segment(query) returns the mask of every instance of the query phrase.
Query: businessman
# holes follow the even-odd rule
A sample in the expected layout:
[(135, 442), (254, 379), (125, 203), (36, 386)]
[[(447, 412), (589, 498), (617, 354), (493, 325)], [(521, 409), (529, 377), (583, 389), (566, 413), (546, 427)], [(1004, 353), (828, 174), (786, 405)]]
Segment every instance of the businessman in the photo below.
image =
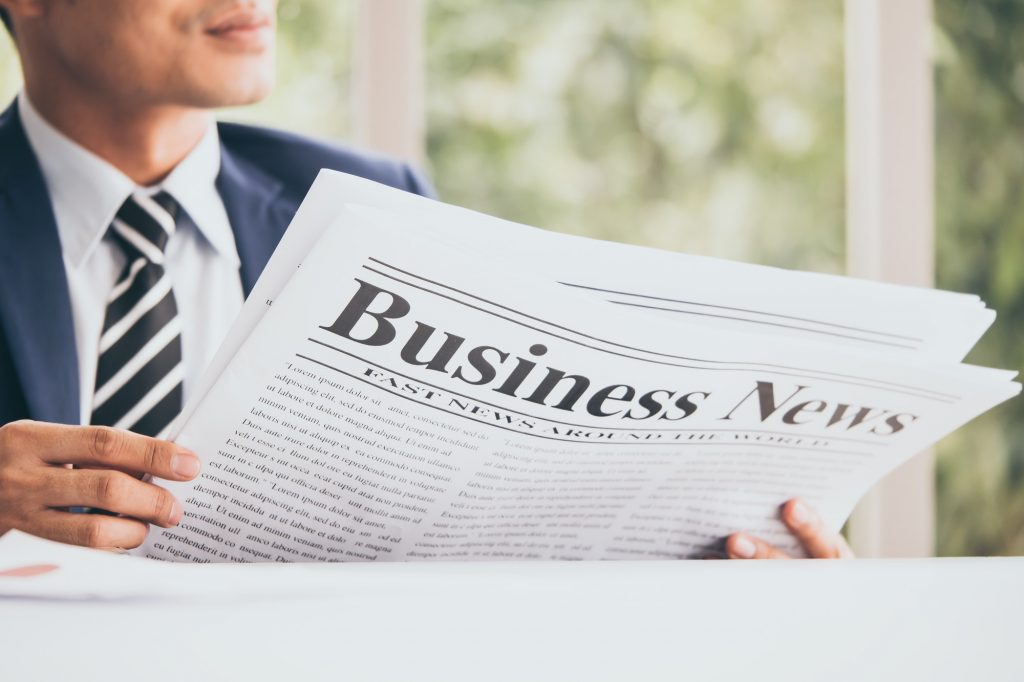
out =
[[(429, 184), (406, 164), (275, 131), (214, 122), (211, 109), (257, 102), (272, 88), (276, 0), (0, 0), (0, 14), (20, 55), (25, 89), (0, 117), (0, 533), (15, 528), (60, 541), (99, 547), (135, 547), (143, 541), (150, 523), (169, 528), (181, 521), (182, 507), (169, 492), (143, 479), (145, 474), (169, 480), (190, 480), (200, 472), (198, 456), (162, 439), (256, 281), (320, 168), (334, 168), (419, 194), (432, 194)], [(840, 556), (846, 551), (841, 539), (824, 532), (814, 512), (796, 500), (782, 509), (782, 517), (814, 556)], [(781, 554), (758, 539), (737, 533), (725, 545), (734, 558), (774, 558)], [(76, 506), (107, 510), (108, 514), (73, 513)]]

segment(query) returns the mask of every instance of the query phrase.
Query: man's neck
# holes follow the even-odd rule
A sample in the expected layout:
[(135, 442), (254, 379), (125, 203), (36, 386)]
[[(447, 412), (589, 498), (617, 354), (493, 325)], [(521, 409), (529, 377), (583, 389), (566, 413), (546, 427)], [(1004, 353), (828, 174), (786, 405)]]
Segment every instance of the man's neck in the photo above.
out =
[(26, 92), (34, 107), (48, 123), (72, 140), (117, 168), (140, 186), (150, 186), (164, 179), (199, 142), (208, 128), (212, 114), (206, 110), (173, 106), (135, 106), (130, 110), (119, 103), (106, 101), (81, 92), (70, 98), (67, 91), (48, 88), (33, 88), (26, 82)]

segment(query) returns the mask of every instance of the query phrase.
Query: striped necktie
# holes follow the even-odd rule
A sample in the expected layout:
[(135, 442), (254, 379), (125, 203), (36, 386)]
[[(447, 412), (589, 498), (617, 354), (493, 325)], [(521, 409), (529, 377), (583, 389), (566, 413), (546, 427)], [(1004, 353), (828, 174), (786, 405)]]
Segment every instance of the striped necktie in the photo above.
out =
[(166, 191), (150, 196), (137, 192), (128, 198), (117, 213), (109, 230), (109, 237), (125, 252), (126, 265), (109, 296), (100, 340), (91, 423), (125, 429), (145, 435), (160, 437), (182, 408), (183, 369), (181, 343), (181, 326), (170, 280), (164, 268), (165, 249), (178, 221), (180, 207)]

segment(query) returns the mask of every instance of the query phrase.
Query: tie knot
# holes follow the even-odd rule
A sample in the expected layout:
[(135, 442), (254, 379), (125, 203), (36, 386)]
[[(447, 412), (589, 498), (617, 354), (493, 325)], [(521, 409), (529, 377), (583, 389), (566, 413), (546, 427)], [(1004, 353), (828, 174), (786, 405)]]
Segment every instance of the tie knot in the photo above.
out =
[(161, 191), (151, 197), (138, 191), (128, 197), (117, 213), (111, 226), (111, 233), (119, 245), (124, 249), (131, 261), (140, 256), (158, 265), (163, 264), (165, 250), (170, 237), (174, 233), (180, 206), (167, 192)]

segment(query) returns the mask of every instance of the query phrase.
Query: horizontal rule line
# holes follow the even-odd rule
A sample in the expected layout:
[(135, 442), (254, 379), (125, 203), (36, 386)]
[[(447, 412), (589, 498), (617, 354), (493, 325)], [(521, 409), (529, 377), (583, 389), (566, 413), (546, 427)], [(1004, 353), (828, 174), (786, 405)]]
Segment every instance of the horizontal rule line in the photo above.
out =
[(854, 340), (861, 342), (907, 349), (916, 350), (917, 346), (877, 339), (873, 339), (842, 333), (808, 328), (776, 322), (763, 321), (713, 313), (684, 310), (662, 306), (607, 299), (611, 303), (628, 307), (662, 311), (686, 315), (691, 315), (737, 321), (796, 330), (808, 333), (824, 335)]
[[(867, 329), (819, 320), (763, 311), (678, 299), (614, 290), (567, 282), (558, 282), (565, 286), (609, 294), (627, 296), (663, 302), (697, 306), (746, 313), (815, 324), (864, 333), (916, 342), (924, 342), (921, 338)], [(727, 318), (756, 323), (763, 321), (748, 318)], [(794, 327), (808, 331), (815, 331), (808, 328)]]

